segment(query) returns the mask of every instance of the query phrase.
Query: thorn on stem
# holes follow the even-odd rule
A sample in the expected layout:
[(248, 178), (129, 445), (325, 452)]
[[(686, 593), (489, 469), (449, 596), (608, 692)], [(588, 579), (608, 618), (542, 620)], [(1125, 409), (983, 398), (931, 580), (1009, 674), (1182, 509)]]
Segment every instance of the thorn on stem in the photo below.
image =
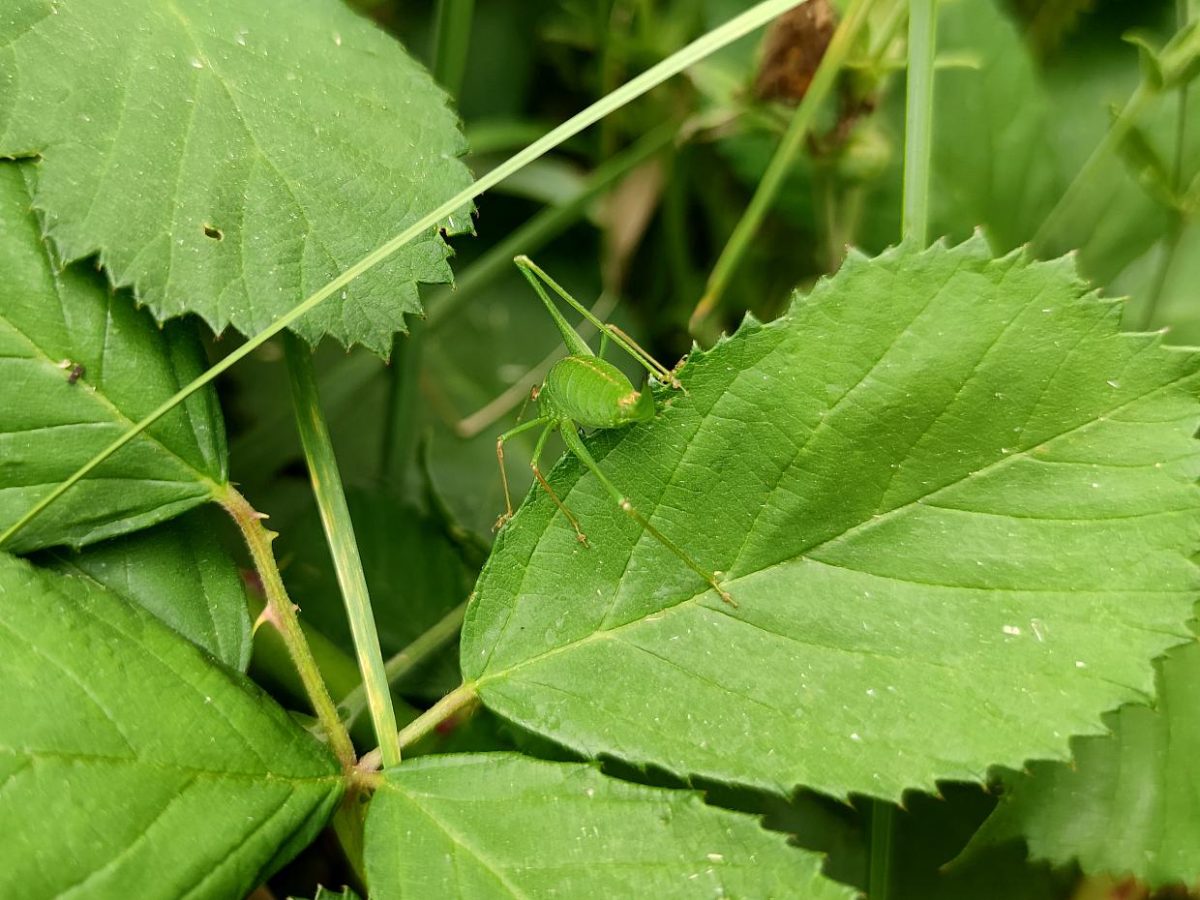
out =
[[(258, 629), (265, 624), (269, 624), (282, 634), (283, 629), (280, 620), (273, 607), (269, 603), (259, 615), (252, 627), (252, 636), (257, 634)], [(300, 607), (293, 603), (291, 605), (293, 613), (300, 613)]]

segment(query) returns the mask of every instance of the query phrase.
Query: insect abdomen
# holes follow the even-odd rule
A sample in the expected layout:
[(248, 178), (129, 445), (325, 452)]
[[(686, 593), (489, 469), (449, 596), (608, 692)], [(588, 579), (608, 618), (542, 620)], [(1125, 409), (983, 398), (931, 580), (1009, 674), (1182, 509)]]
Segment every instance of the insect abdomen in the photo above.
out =
[(624, 375), (615, 366), (596, 357), (571, 356), (558, 360), (548, 374), (538, 401), (544, 412), (559, 418), (568, 418), (584, 428), (611, 428), (652, 418), (654, 414), (653, 400), (648, 392), (638, 392)]

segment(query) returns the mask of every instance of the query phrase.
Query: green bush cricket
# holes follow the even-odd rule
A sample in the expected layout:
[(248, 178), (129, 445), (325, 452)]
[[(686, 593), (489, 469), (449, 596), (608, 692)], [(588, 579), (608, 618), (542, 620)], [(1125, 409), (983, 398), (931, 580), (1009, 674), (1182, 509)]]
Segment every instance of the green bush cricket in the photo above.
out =
[[(541, 413), (497, 437), (497, 456), (505, 497), (506, 512), (497, 519), (496, 528), (503, 526), (513, 514), (502, 449), (506, 440), (532, 429), (541, 428), (531, 460), (532, 473), (574, 529), (580, 544), (589, 545), (577, 518), (554, 491), (539, 469), (539, 458), (550, 435), (558, 430), (569, 451), (593, 474), (621, 509), (710, 585), (726, 603), (737, 605), (718, 581), (719, 572), (705, 571), (688, 553), (649, 522), (601, 470), (579, 436), (579, 428), (600, 429), (618, 428), (653, 419), (657, 411), (649, 384), (639, 392), (621, 371), (602, 358), (609, 339), (631, 355), (653, 378), (678, 389), (682, 387), (675, 375), (614, 325), (602, 323), (525, 255), (513, 260), (544, 303), (561, 334), (569, 355), (557, 361), (547, 374), (542, 386), (532, 392)], [(547, 286), (597, 328), (602, 338), (598, 355), (565, 319), (543, 285)]]

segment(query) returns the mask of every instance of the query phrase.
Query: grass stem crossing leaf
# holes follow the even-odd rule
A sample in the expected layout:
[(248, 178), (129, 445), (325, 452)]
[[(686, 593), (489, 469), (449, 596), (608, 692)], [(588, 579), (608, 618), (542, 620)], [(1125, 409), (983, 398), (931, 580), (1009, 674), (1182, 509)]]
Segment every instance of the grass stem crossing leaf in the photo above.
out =
[[(238, 0), (89, 0), (82, 2), (11, 0), (0, 24), (0, 155), (43, 157), (35, 203), (61, 256), (69, 261), (97, 254), (117, 285), (132, 287), (159, 319), (194, 311), (219, 332), (231, 324), (245, 335), (255, 334), (347, 267), (466, 185), (471, 177), (458, 158), (466, 146), (441, 88), (395, 41), (340, 1)], [(449, 281), (446, 245), (434, 229), (323, 304), (294, 327), (311, 342), (328, 333), (344, 344), (362, 343), (386, 355), (394, 332), (405, 330), (404, 315), (420, 311), (416, 283)], [(450, 233), (471, 228), (466, 208), (441, 224)]]

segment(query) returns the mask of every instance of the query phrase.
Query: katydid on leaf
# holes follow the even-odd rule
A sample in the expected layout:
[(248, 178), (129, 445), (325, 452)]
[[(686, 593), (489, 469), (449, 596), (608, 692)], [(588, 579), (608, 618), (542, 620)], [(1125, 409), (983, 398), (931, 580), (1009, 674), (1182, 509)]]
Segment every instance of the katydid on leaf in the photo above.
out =
[[(525, 255), (513, 260), (543, 302), (561, 334), (570, 354), (554, 363), (541, 386), (532, 392), (541, 413), (497, 437), (497, 455), (505, 497), (505, 511), (495, 523), (498, 529), (512, 517), (513, 512), (504, 461), (504, 442), (517, 435), (541, 427), (530, 465), (536, 479), (572, 526), (581, 545), (589, 546), (576, 515), (560, 499), (539, 469), (539, 458), (551, 433), (558, 431), (570, 452), (594, 475), (619, 508), (708, 583), (727, 604), (737, 605), (718, 581), (719, 572), (704, 570), (688, 553), (649, 522), (602, 471), (579, 436), (579, 428), (600, 429), (618, 428), (653, 419), (657, 411), (649, 384), (639, 392), (620, 370), (602, 358), (609, 340), (627, 352), (655, 379), (676, 388), (682, 387), (675, 375), (614, 325), (603, 323)], [(544, 288), (548, 287), (598, 329), (602, 338), (598, 355), (567, 321)]]

